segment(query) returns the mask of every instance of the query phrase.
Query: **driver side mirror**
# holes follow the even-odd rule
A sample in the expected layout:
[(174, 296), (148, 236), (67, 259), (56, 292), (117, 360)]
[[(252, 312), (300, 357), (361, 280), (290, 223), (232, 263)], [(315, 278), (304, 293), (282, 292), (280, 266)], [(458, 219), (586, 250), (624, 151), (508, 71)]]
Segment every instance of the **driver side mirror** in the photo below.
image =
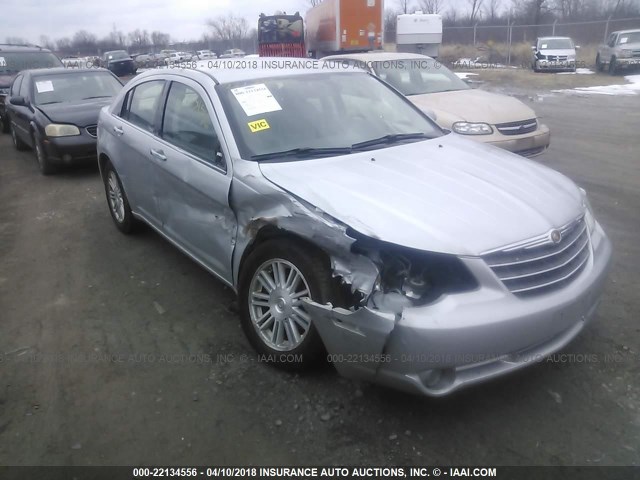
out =
[(532, 46), (531, 47), (532, 51), (536, 51), (537, 47), (534, 45)]
[(20, 96), (13, 96), (10, 98), (10, 102), (12, 105), (21, 106), (26, 106), (26, 101), (24, 97)]
[(576, 50), (582, 48), (578, 45), (576, 45), (575, 48)]

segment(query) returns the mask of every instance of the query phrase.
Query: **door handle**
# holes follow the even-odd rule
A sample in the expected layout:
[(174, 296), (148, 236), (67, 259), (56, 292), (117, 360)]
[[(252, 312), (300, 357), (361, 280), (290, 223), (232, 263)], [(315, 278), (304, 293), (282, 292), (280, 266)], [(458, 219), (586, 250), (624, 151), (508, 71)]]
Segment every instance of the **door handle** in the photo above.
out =
[(162, 161), (166, 161), (168, 159), (162, 150), (159, 150), (151, 149), (150, 152), (151, 155), (157, 159)]
[(120, 136), (124, 134), (122, 127), (118, 126), (114, 126), (113, 129), (114, 133), (118, 136)]

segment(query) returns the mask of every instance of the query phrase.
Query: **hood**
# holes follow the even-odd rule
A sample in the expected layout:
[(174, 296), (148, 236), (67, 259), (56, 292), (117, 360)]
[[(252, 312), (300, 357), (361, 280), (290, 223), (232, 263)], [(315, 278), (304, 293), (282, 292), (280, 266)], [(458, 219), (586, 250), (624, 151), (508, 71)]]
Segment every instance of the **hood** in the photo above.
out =
[(449, 134), (437, 139), (339, 157), (280, 163), (260, 163), (260, 169), (267, 179), (363, 234), (391, 243), (427, 251), (475, 256), (487, 251), (540, 235), (570, 222), (583, 212), (581, 192), (573, 182), (559, 173), (541, 165), (506, 151)]
[(112, 97), (106, 98), (93, 99), (75, 102), (67, 102), (63, 103), (37, 106), (37, 108), (48, 117), (51, 122), (56, 123), (67, 123), (76, 125), (80, 127), (84, 127), (97, 124), (98, 116), (101, 108), (111, 103)]
[(575, 55), (576, 53), (575, 48), (569, 48), (567, 49), (541, 49), (540, 48), (539, 53), (543, 55), (555, 55), (562, 56)]
[(437, 116), (436, 123), (445, 128), (451, 128), (451, 124), (456, 121), (485, 122), (493, 125), (537, 118), (535, 112), (519, 100), (513, 97), (477, 89), (464, 90), (417, 95), (406, 97), (419, 108), (433, 111)]

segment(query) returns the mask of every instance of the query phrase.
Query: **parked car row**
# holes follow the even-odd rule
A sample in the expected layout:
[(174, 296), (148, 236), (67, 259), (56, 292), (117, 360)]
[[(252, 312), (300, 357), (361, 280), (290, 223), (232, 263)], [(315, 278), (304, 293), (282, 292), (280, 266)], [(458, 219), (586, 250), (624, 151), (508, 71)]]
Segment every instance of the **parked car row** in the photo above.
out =
[(440, 396), (530, 365), (565, 346), (583, 330), (597, 307), (611, 258), (611, 244), (592, 212), (585, 192), (561, 174), (506, 150), (533, 156), (548, 146), (549, 133), (532, 110), (512, 98), (472, 90), (449, 70), (420, 55), (380, 53), (324, 59), (343, 68), (211, 69), (211, 62), (200, 62), (195, 69), (149, 69), (123, 85), (111, 70), (126, 71), (128, 54), (120, 51), (104, 54), (110, 70), (52, 68), (17, 70), (7, 93), (6, 116), (16, 149), (33, 148), (41, 173), (50, 174), (57, 165), (97, 160), (112, 221), (122, 233), (133, 233), (140, 222), (146, 223), (238, 294), (242, 328), (252, 345), (269, 362), (287, 369), (301, 369), (329, 358), (341, 374), (429, 396)]

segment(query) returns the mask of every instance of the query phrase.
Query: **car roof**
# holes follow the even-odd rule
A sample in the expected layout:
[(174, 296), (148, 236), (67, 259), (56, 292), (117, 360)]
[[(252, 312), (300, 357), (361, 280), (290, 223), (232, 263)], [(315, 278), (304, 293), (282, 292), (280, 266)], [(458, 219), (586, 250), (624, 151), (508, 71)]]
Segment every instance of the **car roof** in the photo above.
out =
[(640, 32), (640, 29), (626, 29), (628, 30), (624, 30), (616, 31), (612, 32), (612, 34), (616, 34), (633, 33)]
[(82, 68), (74, 69), (62, 67), (58, 67), (54, 68), (50, 68), (36, 69), (25, 70), (19, 73), (28, 74), (34, 77), (55, 75), (60, 74), (77, 74), (95, 72), (106, 72), (110, 73), (107, 69), (101, 68)]
[(392, 52), (376, 51), (374, 52), (360, 53), (335, 55), (324, 57), (324, 60), (338, 60), (341, 58), (349, 59), (366, 62), (373, 61), (388, 61), (410, 59), (419, 59), (432, 58), (425, 55), (413, 53)]
[(20, 44), (4, 44), (0, 43), (0, 51), (5, 52), (47, 52), (51, 53), (51, 50), (36, 45)]
[[(248, 81), (260, 79), (313, 74), (327, 74), (339, 72), (344, 73), (355, 71), (351, 69), (343, 69), (337, 68), (323, 69), (320, 62), (314, 59), (302, 58), (268, 57), (257, 61), (257, 68), (218, 68), (216, 63), (209, 66), (210, 62), (202, 61), (197, 64), (196, 68), (162, 69), (154, 69), (144, 72), (135, 78), (146, 78), (161, 77), (166, 74), (176, 74), (196, 80), (202, 75), (206, 75), (219, 84), (232, 83), (238, 81)], [(221, 60), (219, 65), (224, 67), (225, 63)]]
[(538, 40), (542, 40), (559, 39), (565, 39), (572, 40), (571, 37), (563, 36), (546, 36), (544, 37), (538, 37)]

